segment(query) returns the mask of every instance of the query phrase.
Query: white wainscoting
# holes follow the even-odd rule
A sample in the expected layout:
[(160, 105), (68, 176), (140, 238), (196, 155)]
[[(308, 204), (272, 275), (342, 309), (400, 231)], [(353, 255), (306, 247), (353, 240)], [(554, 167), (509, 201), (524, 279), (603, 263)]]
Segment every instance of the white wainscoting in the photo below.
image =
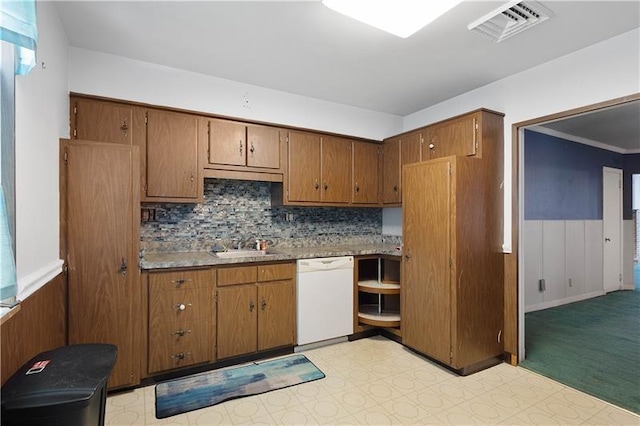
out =
[[(522, 236), (525, 308), (525, 312), (535, 311), (598, 296), (604, 294), (603, 285), (603, 254), (602, 250), (603, 232), (602, 220), (580, 220), (578, 221), (525, 221)], [(544, 280), (544, 291), (541, 287), (540, 280)]]
[(623, 223), (623, 289), (633, 290), (635, 288), (634, 275), (634, 262), (635, 246), (634, 248), (635, 240), (635, 224), (633, 220), (624, 220)]

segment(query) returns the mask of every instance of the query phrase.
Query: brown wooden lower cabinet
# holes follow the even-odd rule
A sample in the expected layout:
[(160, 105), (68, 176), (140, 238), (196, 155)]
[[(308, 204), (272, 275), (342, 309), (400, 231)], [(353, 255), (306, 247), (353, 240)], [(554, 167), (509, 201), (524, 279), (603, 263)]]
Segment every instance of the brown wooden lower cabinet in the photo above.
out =
[(295, 269), (294, 263), (223, 268), (218, 270), (217, 311), (217, 358), (222, 359), (295, 344), (295, 290), (293, 278)]
[(211, 269), (196, 270), (161, 272), (149, 273), (148, 370), (149, 374), (196, 364), (214, 361), (213, 347), (215, 327), (214, 328), (215, 313), (213, 295), (215, 288), (215, 271)]

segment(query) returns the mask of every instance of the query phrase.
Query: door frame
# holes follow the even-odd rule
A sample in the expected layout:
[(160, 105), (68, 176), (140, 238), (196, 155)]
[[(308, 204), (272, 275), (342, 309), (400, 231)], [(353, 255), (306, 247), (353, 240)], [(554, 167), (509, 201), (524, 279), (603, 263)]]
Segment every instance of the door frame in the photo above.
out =
[(505, 335), (505, 352), (511, 353), (510, 362), (514, 365), (524, 360), (524, 314), (523, 267), (522, 248), (519, 236), (521, 232), (524, 220), (524, 155), (524, 129), (528, 127), (583, 114), (640, 100), (640, 92), (631, 95), (556, 113), (519, 122), (512, 124), (512, 206), (512, 254), (505, 254), (505, 299), (504, 306), (505, 330), (513, 331), (516, 335), (509, 338), (509, 345), (507, 345), (507, 335)]
[(618, 268), (620, 272), (620, 278), (618, 287), (614, 289), (607, 289), (604, 281), (606, 264), (603, 264), (603, 290), (605, 293), (622, 289), (624, 281), (624, 275), (623, 260), (624, 256), (623, 247), (624, 249), (623, 241), (624, 237), (623, 228), (623, 195), (622, 191), (623, 171), (624, 170), (620, 169), (603, 166), (603, 242), (602, 240), (603, 248), (603, 260), (604, 256), (605, 247), (607, 244), (606, 235), (604, 235), (605, 226), (604, 205), (606, 198), (604, 195), (606, 190), (604, 175), (607, 173), (611, 173), (617, 175), (619, 179), (618, 203), (620, 214), (616, 224), (618, 228), (619, 235), (618, 248)]

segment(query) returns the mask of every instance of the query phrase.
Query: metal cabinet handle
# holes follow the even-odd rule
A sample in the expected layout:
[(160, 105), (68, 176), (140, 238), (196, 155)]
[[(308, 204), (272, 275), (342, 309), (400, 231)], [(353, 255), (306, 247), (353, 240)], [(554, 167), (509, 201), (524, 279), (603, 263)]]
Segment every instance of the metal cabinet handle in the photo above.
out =
[(124, 277), (126, 277), (128, 266), (126, 261), (124, 257), (122, 257), (121, 264), (119, 268), (119, 273)]
[(316, 180), (314, 184), (315, 191), (316, 190), (318, 190), (320, 186), (318, 181)]
[(186, 357), (190, 357), (191, 355), (191, 353), (181, 353), (183, 352), (172, 355), (171, 356), (172, 359), (184, 360)]
[(324, 186), (324, 190), (327, 191), (328, 189), (328, 185), (325, 181)]
[(264, 311), (267, 306), (267, 303), (265, 299), (263, 298), (262, 297), (261, 306), (261, 310)]
[(406, 260), (409, 261), (411, 259), (411, 255), (410, 251), (406, 251), (408, 252), (404, 254), (406, 255), (404, 255)]
[(124, 119), (122, 124), (121, 129), (125, 134), (124, 136), (126, 136), (126, 133), (128, 129), (128, 126), (127, 119)]
[(173, 333), (173, 335), (180, 337), (182, 337), (192, 332), (192, 330), (184, 330), (180, 329)]
[(255, 305), (252, 299), (249, 304), (249, 311), (252, 312), (253, 312), (253, 311), (255, 307)]
[(431, 149), (433, 150), (435, 148), (435, 144), (434, 143), (430, 143), (428, 146), (430, 150)]
[(251, 144), (250, 151), (253, 154), (255, 151), (254, 145), (252, 140)]
[(359, 186), (356, 182), (354, 190), (356, 194), (359, 193)]
[(605, 242), (609, 242), (612, 240), (609, 238), (605, 238)]
[(239, 142), (239, 153), (242, 154), (243, 152), (243, 142), (241, 139)]
[(393, 191), (397, 193), (398, 191), (398, 185), (394, 185), (393, 190)]

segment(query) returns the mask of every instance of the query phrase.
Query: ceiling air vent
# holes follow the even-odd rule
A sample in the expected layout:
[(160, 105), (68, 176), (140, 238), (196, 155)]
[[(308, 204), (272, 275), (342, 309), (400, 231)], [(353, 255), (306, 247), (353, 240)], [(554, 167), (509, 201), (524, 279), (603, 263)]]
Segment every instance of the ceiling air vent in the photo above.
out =
[(508, 3), (493, 11), (468, 25), (468, 29), (476, 32), (498, 43), (512, 36), (543, 22), (553, 15), (551, 11), (536, 1), (519, 1), (515, 0)]

